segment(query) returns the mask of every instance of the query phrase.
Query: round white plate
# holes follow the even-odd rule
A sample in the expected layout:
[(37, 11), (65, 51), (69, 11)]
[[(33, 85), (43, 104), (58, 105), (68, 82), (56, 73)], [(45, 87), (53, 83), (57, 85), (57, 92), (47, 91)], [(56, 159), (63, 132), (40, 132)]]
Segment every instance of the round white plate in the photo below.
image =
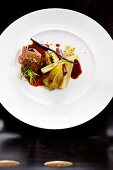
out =
[[(69, 10), (63, 9), (45, 9), (43, 10), (36, 11), (26, 15), (17, 20), (8, 27), (2, 34), (0, 38), (0, 99), (3, 106), (14, 116), (20, 120), (28, 124), (38, 127), (49, 129), (60, 129), (67, 128), (79, 125), (91, 119), (101, 112), (104, 109), (111, 99), (113, 95), (113, 41), (105, 30), (96, 22), (90, 18), (80, 13)], [(70, 80), (67, 88), (60, 90), (49, 91), (43, 87), (33, 87), (28, 84), (27, 81), (19, 79), (20, 67), (17, 60), (18, 56), (23, 45), (29, 44), (31, 36), (38, 41), (48, 42), (53, 44), (60, 43), (62, 48), (64, 48), (64, 45), (73, 45), (76, 47), (76, 51), (79, 57), (83, 72), (77, 80)]]

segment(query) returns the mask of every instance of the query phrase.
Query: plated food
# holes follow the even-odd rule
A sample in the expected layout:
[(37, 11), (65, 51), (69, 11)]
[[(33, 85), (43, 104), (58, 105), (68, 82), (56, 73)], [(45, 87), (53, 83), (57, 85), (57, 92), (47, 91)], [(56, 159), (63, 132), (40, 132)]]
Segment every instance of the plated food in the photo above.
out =
[(74, 46), (68, 45), (66, 45), (63, 51), (60, 47), (60, 44), (56, 44), (56, 49), (54, 50), (50, 48), (50, 44), (43, 44), (31, 39), (32, 43), (32, 44), (25, 46), (22, 49), (21, 55), (18, 57), (18, 61), (21, 65), (21, 73), (20, 77), (21, 79), (24, 78), (28, 81), (30, 85), (35, 86), (45, 86), (45, 87), (50, 90), (67, 88), (66, 87), (70, 79), (70, 78), (77, 79), (82, 72), (81, 66), (80, 64), (78, 55), (76, 54), (76, 50)]
[[(39, 10), (28, 14), (20, 18), (11, 24), (0, 36), (0, 51), (1, 55), (0, 70), (1, 74), (0, 93), (0, 101), (7, 111), (22, 122), (39, 128), (52, 129), (63, 129), (77, 126), (92, 119), (101, 112), (109, 103), (113, 96), (113, 56), (112, 58), (113, 50), (113, 41), (106, 31), (97, 22), (85, 15), (74, 11), (63, 9), (58, 9), (49, 9)], [(35, 45), (29, 41), (29, 37), (31, 37), (42, 45), (48, 42), (53, 45), (48, 46), (56, 51), (57, 48), (61, 49), (64, 54), (65, 45), (70, 45), (75, 47), (74, 54), (77, 54), (77, 60), (80, 64), (82, 68), (82, 74), (75, 80), (71, 78), (72, 74), (71, 75), (68, 82), (67, 88), (49, 91), (45, 87), (45, 85), (37, 87), (31, 86), (23, 75), (22, 81), (18, 78), (21, 71), (22, 62), (20, 65), (17, 59), (20, 54), (18, 50), (24, 44), (28, 51), (28, 44)], [(44, 66), (40, 65), (40, 71), (36, 72), (39, 76), (32, 74), (27, 70), (31, 77), (40, 79), (39, 73), (44, 74), (49, 74), (52, 70), (46, 73), (42, 73), (41, 70)], [(72, 64), (60, 58), (59, 55), (58, 59), (69, 64)], [(39, 63), (42, 63), (41, 59)]]

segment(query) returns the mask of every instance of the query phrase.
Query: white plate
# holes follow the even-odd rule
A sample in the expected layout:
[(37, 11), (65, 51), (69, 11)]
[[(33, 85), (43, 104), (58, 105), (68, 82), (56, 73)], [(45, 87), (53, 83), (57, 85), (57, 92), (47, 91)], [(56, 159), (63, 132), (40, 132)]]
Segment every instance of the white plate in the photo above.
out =
[[(106, 31), (96, 22), (90, 18), (80, 13), (69, 10), (63, 9), (46, 9), (42, 10), (36, 11), (26, 15), (17, 20), (8, 27), (2, 34), (0, 38), (0, 85), (0, 97), (1, 102), (6, 109), (13, 115), (20, 120), (28, 124), (38, 127), (49, 129), (60, 129), (67, 128), (79, 125), (91, 119), (101, 112), (104, 109), (111, 99), (113, 95), (113, 44), (112, 40)], [(64, 45), (69, 44), (74, 45), (79, 56), (83, 72), (80, 77), (76, 80), (71, 79), (66, 89), (60, 90), (49, 91), (42, 87), (32, 87), (24, 80), (21, 81), (19, 78), (19, 70), (20, 68), (17, 60), (20, 48), (28, 43), (29, 43), (31, 37), (33, 37), (39, 41), (43, 40), (45, 42), (56, 43), (60, 43), (64, 48)]]

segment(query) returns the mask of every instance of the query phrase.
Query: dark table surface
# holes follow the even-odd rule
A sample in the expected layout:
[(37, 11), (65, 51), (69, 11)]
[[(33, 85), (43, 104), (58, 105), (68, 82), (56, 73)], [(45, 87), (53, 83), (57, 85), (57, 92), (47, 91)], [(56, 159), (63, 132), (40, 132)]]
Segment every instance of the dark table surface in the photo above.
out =
[[(54, 160), (63, 160), (72, 161), (74, 164), (74, 166), (67, 169), (84, 170), (113, 170), (113, 99), (104, 110), (97, 116), (93, 119), (86, 123), (80, 126), (64, 130), (46, 130), (32, 127), (21, 122), (8, 113), (1, 104), (0, 111), (0, 160), (8, 159), (20, 161), (21, 165), (12, 169), (16, 169), (33, 170), (40, 169), (50, 169), (43, 166), (43, 162)], [(25, 14), (33, 11), (45, 8), (65, 8), (75, 10), (85, 14), (89, 16), (95, 20), (99, 23), (105, 28), (113, 39), (113, 0), (52, 0), (54, 1), (46, 0), (32, 0), (30, 1), (26, 0), (22, 0), (14, 1), (11, 0), (7, 2), (2, 0), (0, 15), (0, 33), (10, 24), (15, 20)], [(2, 167), (1, 169), (6, 169)], [(11, 170), (12, 168), (7, 168)]]

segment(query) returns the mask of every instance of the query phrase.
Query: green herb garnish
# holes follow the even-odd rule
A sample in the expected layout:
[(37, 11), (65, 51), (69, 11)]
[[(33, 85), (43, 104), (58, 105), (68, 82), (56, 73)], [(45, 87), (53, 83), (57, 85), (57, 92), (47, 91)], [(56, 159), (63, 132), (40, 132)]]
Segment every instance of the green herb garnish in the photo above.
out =
[(24, 66), (21, 70), (21, 74), (20, 77), (22, 80), (22, 77), (27, 78), (29, 79), (29, 83), (32, 85), (34, 81), (35, 83), (35, 80), (36, 76), (40, 76), (38, 74), (32, 71), (29, 65)]

